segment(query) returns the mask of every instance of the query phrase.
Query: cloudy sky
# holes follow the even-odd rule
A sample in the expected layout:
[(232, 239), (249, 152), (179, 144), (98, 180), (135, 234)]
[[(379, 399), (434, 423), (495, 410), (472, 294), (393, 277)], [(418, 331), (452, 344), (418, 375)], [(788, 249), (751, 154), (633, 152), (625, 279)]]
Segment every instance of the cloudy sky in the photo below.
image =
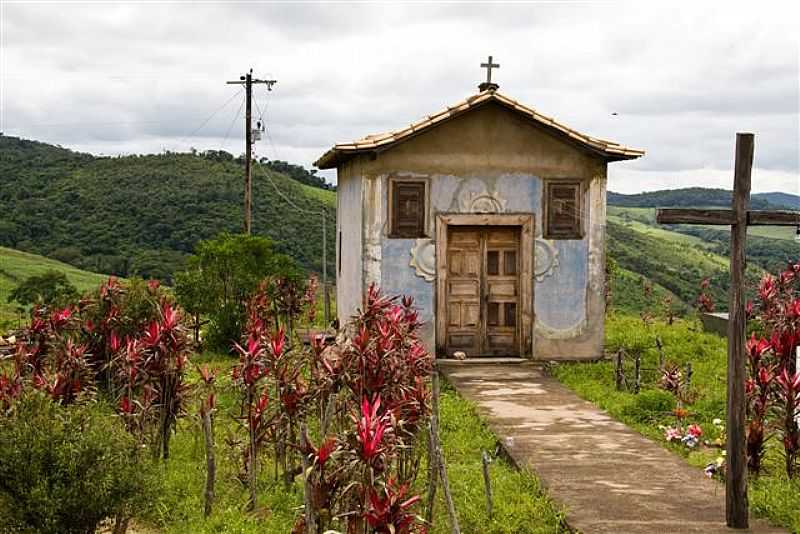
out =
[(502, 92), (579, 130), (648, 151), (643, 159), (610, 166), (610, 189), (625, 192), (692, 186), (731, 187), (735, 132), (748, 130), (757, 134), (753, 190), (799, 192), (800, 108), (800, 2), (692, 3), (561, 2), (514, 4), (197, 3), (151, 2), (16, 3), (2, 0), (0, 4), (0, 131), (98, 154), (150, 153), (164, 150), (223, 149), (236, 154), (243, 152), (242, 96), (237, 86), (225, 85), (252, 66), (255, 76), (279, 80), (271, 94), (257, 86), (255, 116), (265, 118), (269, 135), (256, 145), (257, 155), (309, 165), (332, 144), (401, 126), (474, 93), (484, 74), (478, 65), (490, 53), (501, 66), (494, 76)]

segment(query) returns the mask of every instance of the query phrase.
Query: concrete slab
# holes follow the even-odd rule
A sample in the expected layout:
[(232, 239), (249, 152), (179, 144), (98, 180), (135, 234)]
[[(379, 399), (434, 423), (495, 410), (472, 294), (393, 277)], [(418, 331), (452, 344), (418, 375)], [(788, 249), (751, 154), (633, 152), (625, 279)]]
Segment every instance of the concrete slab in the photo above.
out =
[[(608, 415), (553, 379), (544, 375), (540, 367), (530, 364), (459, 365), (439, 360), (438, 365), (442, 373), (461, 395), (475, 403), (517, 466), (532, 469), (547, 488), (552, 498), (567, 508), (567, 522), (572, 529), (587, 533), (710, 533), (737, 532), (725, 527), (724, 486), (707, 478), (701, 471)], [(765, 533), (786, 532), (762, 521), (751, 521), (751, 532)]]

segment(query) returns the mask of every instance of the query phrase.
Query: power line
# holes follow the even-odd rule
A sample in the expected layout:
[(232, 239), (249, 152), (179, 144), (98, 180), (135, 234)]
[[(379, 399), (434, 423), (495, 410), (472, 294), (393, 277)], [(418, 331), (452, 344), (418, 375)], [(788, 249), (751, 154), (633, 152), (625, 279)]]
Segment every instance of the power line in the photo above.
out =
[(227, 141), (233, 125), (240, 116), (242, 109), (244, 105), (244, 101), (242, 101), (237, 111), (226, 132), (226, 134), (221, 147), (222, 151), (226, 147)]
[(181, 139), (178, 144), (181, 144), (189, 138), (192, 137), (200, 131), (205, 125), (209, 123), (212, 118), (219, 112), (223, 109), (228, 106), (228, 104), (241, 94), (242, 90), (241, 89), (235, 93), (221, 106), (211, 113), (202, 124), (189, 134)]

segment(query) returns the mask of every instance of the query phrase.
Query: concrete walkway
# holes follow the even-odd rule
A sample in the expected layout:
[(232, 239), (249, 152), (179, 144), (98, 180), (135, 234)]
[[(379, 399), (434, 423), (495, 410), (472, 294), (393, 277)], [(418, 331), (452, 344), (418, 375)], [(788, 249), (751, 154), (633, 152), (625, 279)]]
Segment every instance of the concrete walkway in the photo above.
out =
[[(476, 403), (518, 467), (530, 467), (545, 485), (551, 497), (567, 509), (567, 522), (571, 528), (587, 533), (703, 533), (736, 532), (725, 527), (724, 486), (705, 477), (701, 470), (688, 465), (681, 458), (617, 421), (552, 378), (544, 376), (538, 367), (528, 364), (482, 364), (439, 361), (439, 368), (461, 395)], [(770, 527), (764, 522), (751, 521), (751, 532), (785, 532)]]

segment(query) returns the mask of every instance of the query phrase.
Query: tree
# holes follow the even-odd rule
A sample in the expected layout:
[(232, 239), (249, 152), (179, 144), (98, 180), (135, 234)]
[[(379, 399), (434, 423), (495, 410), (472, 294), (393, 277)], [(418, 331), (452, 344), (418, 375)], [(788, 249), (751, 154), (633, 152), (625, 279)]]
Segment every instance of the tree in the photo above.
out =
[(209, 322), (202, 319), (204, 313), (211, 309), (210, 304), (210, 295), (203, 285), (204, 279), (203, 274), (200, 269), (196, 268), (177, 273), (175, 276), (175, 284), (174, 289), (176, 297), (181, 304), (183, 308), (192, 318), (192, 327), (195, 346), (200, 346), (200, 328)]
[(49, 270), (42, 274), (30, 276), (18, 285), (11, 293), (8, 298), (9, 303), (15, 301), (22, 305), (40, 304), (48, 307), (63, 306), (77, 299), (79, 295), (77, 289), (68, 279), (64, 273), (53, 270)]
[(208, 345), (220, 349), (229, 350), (234, 342), (239, 342), (246, 318), (246, 304), (250, 297), (257, 289), (260, 282), (269, 277), (280, 277), (302, 283), (303, 273), (295, 261), (288, 256), (275, 251), (271, 239), (257, 236), (223, 234), (218, 237), (198, 243), (195, 255), (189, 258), (189, 269), (177, 277), (180, 288), (175, 290), (179, 302), (198, 320), (201, 314), (207, 316), (211, 325), (208, 335)]

